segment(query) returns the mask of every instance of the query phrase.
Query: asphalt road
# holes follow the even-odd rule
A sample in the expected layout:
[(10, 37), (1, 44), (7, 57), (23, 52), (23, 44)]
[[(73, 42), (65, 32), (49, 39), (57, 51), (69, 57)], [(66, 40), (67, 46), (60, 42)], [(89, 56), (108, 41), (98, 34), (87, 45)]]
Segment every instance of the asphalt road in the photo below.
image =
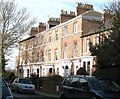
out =
[(57, 97), (50, 97), (38, 94), (28, 94), (14, 93), (13, 91), (12, 95), (13, 93), (14, 99), (60, 99)]

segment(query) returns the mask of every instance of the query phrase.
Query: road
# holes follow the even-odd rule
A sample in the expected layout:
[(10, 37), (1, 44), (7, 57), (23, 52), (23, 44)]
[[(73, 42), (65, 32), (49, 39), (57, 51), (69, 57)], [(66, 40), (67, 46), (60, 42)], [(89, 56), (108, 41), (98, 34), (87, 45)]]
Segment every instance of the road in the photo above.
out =
[(12, 95), (13, 93), (14, 99), (60, 99), (57, 97), (50, 97), (38, 94), (26, 94), (14, 93), (13, 91)]

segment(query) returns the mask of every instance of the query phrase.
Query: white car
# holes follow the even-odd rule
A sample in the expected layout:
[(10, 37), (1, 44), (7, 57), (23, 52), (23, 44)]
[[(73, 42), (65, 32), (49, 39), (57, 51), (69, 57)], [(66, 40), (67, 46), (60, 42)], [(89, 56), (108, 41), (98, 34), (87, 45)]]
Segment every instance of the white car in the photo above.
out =
[(28, 93), (35, 93), (35, 85), (33, 85), (30, 79), (26, 78), (15, 78), (15, 79), (11, 85), (11, 90), (15, 92)]

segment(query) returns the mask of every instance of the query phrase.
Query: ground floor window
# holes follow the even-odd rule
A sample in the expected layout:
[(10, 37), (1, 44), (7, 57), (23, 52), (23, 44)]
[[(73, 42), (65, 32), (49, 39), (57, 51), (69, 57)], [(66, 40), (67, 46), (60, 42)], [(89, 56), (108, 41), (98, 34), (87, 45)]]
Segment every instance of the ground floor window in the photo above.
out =
[(87, 71), (90, 75), (90, 61), (88, 61), (87, 64)]
[(45, 76), (45, 67), (43, 70), (43, 76)]
[(59, 76), (59, 68), (57, 68), (57, 73)]
[(39, 77), (39, 68), (37, 68), (37, 77)]
[(49, 68), (49, 73), (52, 73), (52, 68)]
[(22, 69), (20, 67), (19, 71), (20, 75), (22, 73)]
[(30, 74), (30, 70), (28, 69), (27, 69), (27, 76), (28, 78)]
[(83, 67), (86, 71), (86, 62), (84, 60), (83, 65)]
[(52, 68), (49, 68), (49, 73), (52, 73)]
[(84, 61), (83, 63), (83, 67), (90, 75), (90, 61)]

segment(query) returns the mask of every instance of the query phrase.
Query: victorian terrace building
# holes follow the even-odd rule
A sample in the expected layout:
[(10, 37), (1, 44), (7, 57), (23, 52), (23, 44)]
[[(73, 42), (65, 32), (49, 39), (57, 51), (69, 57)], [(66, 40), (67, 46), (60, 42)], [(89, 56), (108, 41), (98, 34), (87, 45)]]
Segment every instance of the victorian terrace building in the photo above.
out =
[(93, 65), (95, 64), (94, 61), (94, 56), (91, 56), (90, 52), (89, 51), (89, 38), (93, 38), (94, 43), (96, 43), (98, 38), (99, 34), (90, 34), (93, 32), (90, 32), (96, 29), (96, 28), (102, 24), (105, 18), (105, 13), (107, 12), (101, 13), (93, 9), (93, 5), (88, 4), (84, 4), (78, 3), (77, 7), (76, 8), (76, 12), (74, 12), (70, 11), (69, 13), (66, 11), (61, 10), (60, 18), (50, 18), (48, 22), (48, 24), (41, 23), (40, 22), (38, 27), (32, 27), (30, 33), (30, 37), (19, 42), (19, 57), (18, 74), (24, 75), (22, 76), (25, 77), (30, 77), (31, 74), (37, 74), (38, 76), (39, 77), (55, 75), (55, 74), (63, 76), (71, 75), (76, 75), (77, 70), (81, 67), (85, 68), (87, 72), (88, 72), (91, 76), (94, 69)]

